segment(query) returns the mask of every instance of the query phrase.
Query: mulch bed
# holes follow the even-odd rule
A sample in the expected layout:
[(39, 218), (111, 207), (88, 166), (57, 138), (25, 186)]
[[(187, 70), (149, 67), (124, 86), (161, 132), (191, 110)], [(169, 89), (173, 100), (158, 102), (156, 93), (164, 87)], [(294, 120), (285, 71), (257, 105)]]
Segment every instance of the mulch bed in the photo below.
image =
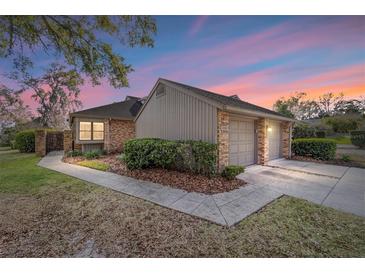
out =
[[(128, 170), (125, 164), (116, 158), (118, 155), (109, 155), (98, 158), (98, 160), (106, 163), (110, 166), (108, 171), (121, 175), (135, 178), (146, 181), (150, 181), (164, 185), (185, 190), (189, 192), (196, 192), (210, 194), (225, 192), (236, 189), (246, 184), (243, 180), (238, 179), (228, 180), (219, 175), (210, 178), (203, 175), (159, 168), (153, 168), (137, 170)], [(83, 157), (68, 157), (63, 160), (68, 163), (75, 164), (83, 160)]]
[(323, 160), (315, 159), (310, 157), (302, 156), (295, 156), (295, 155), (290, 158), (293, 160), (305, 161), (318, 163), (325, 164), (339, 165), (342, 166), (355, 167), (364, 168), (361, 164), (351, 161), (344, 161), (340, 159), (328, 160)]

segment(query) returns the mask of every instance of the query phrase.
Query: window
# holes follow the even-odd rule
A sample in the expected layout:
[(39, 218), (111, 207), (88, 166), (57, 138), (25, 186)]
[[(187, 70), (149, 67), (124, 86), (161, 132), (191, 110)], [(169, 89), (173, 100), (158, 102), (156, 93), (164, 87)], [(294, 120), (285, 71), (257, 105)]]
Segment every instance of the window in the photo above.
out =
[(93, 122), (93, 140), (103, 140), (104, 138), (104, 123), (102, 122)]
[(100, 140), (104, 140), (104, 123), (102, 122), (80, 122), (79, 133), (79, 140), (83, 141)]
[(79, 139), (82, 140), (92, 140), (92, 136), (91, 125), (93, 123), (89, 122), (80, 122), (80, 130)]

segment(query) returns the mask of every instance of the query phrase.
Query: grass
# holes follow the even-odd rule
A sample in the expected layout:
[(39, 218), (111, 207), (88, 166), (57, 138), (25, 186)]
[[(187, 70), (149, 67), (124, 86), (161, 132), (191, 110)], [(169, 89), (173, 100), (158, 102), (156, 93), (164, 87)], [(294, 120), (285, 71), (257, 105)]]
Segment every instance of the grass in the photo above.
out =
[(107, 171), (109, 169), (109, 165), (108, 164), (98, 160), (85, 160), (83, 161), (77, 163), (77, 164), (82, 166), (91, 168), (103, 171)]
[(329, 139), (335, 140), (336, 144), (351, 144), (351, 140), (349, 136), (339, 136), (335, 137), (325, 137)]
[(0, 147), (0, 151), (9, 151), (10, 149), (10, 147)]
[(365, 219), (313, 204), (303, 200), (288, 197), (284, 197), (270, 204), (258, 213), (252, 215), (233, 227), (227, 228), (132, 197), (97, 186), (36, 166), (39, 158), (31, 154), (22, 154), (14, 152), (0, 155), (0, 249), (0, 257), (36, 257), (91, 256), (122, 257), (365, 257)]

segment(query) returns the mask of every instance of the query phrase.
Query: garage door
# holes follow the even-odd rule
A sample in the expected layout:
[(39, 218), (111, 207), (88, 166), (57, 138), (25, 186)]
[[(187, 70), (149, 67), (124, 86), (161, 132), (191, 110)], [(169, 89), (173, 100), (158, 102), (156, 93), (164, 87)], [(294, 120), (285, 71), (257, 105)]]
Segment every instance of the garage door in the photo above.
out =
[(241, 165), (246, 166), (252, 164), (254, 164), (255, 160), (255, 156), (254, 151), (255, 151), (254, 126), (254, 121), (241, 120), (237, 119), (231, 119), (229, 129), (229, 138), (230, 142), (229, 149), (230, 154), (229, 155), (229, 161), (231, 165)]
[(269, 123), (268, 132), (268, 136), (269, 156), (269, 160), (275, 159), (280, 157), (281, 156), (280, 149), (281, 137), (281, 133), (280, 122), (271, 121)]

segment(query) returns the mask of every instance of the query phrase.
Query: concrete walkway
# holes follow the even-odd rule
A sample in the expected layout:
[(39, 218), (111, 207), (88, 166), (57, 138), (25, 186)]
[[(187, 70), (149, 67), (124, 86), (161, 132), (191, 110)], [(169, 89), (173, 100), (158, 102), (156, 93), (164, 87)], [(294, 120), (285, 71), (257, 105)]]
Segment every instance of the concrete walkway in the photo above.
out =
[(73, 177), (118, 191), (122, 193), (143, 199), (165, 207), (208, 220), (215, 223), (226, 226), (230, 226), (240, 221), (255, 212), (282, 195), (283, 194), (265, 185), (249, 184), (232, 191), (213, 195), (209, 195), (193, 192), (187, 192), (183, 190), (173, 188), (150, 182), (142, 181), (132, 178), (118, 175), (113, 173), (100, 171), (80, 166), (65, 163), (61, 161), (64, 152), (53, 152), (42, 158), (38, 165), (46, 168), (66, 174)]
[(279, 159), (268, 162), (268, 166), (251, 166), (246, 169), (245, 173), (239, 175), (240, 178), (258, 187), (263, 186), (269, 189), (283, 194), (305, 199), (318, 204), (328, 206), (346, 212), (365, 217), (365, 169), (332, 165), (314, 163), (301, 161)]

